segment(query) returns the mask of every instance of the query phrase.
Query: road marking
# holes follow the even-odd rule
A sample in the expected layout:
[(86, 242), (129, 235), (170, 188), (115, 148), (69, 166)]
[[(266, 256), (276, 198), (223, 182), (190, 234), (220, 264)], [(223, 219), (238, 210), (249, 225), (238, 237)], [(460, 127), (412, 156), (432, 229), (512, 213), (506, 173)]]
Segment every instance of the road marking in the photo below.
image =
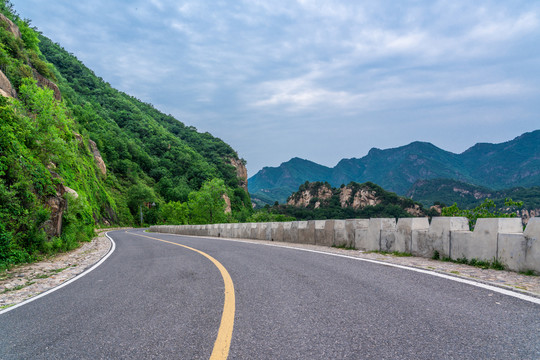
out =
[(322, 251), (275, 244), (260, 243), (250, 239), (243, 240), (227, 238), (221, 238), (198, 236), (174, 234), (160, 233), (162, 235), (181, 236), (206, 239), (220, 241), (226, 241), (246, 243), (281, 248), (286, 249), (290, 249), (308, 252), (326, 255), (345, 258), (360, 261), (378, 264), (412, 271), (438, 277), (466, 284), (485, 289), (533, 303), (540, 304), (540, 298), (539, 298), (499, 287), (475, 281), (436, 272), (428, 270), (396, 264), (370, 259), (355, 257), (347, 255), (331, 253)]
[(31, 298), (20, 303), (0, 311), (0, 315), (6, 313), (19, 307), (27, 304), (38, 299), (54, 292), (81, 278), (97, 268), (99, 266), (114, 252), (116, 247), (115, 243), (111, 237), (106, 232), (106, 236), (111, 242), (111, 247), (106, 255), (102, 259), (89, 269), (80, 274), (73, 278), (51, 289)]
[(184, 245), (169, 241), (148, 236), (136, 233), (126, 231), (126, 233), (167, 243), (182, 247), (198, 253), (208, 259), (217, 267), (221, 274), (224, 282), (224, 303), (221, 321), (218, 333), (210, 359), (211, 360), (216, 360), (227, 359), (232, 338), (235, 312), (235, 301), (234, 284), (227, 270), (221, 263), (211, 256), (206, 253), (194, 248)]

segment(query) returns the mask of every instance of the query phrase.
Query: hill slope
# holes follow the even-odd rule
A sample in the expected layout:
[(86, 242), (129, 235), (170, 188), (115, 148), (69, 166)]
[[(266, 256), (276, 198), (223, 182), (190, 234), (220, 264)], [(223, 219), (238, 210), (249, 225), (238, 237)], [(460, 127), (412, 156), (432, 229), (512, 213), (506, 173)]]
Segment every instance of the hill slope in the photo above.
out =
[(294, 217), (299, 220), (364, 218), (377, 217), (407, 217), (433, 215), (433, 213), (424, 210), (420, 204), (408, 199), (387, 191), (375, 184), (369, 182), (362, 184), (353, 182), (339, 188), (333, 188), (329, 183), (317, 182), (306, 182), (300, 186), (298, 190), (289, 197), (286, 205), (273, 206), (267, 209), (272, 212)]
[(146, 224), (164, 221), (160, 208), (167, 203), (172, 209), (187, 209), (186, 200), (211, 180), (223, 185), (223, 206), (229, 200), (230, 210), (244, 216), (252, 211), (248, 192), (245, 163), (229, 145), (208, 133), (201, 133), (160, 112), (151, 106), (113, 88), (60, 46), (51, 41), (18, 17), (9, 0), (0, 0), (0, 143), (0, 268), (6, 264), (30, 260), (41, 253), (68, 249), (91, 237), (95, 225), (126, 224), (138, 223), (142, 211)]
[[(327, 181), (336, 187), (351, 181), (360, 182), (371, 181), (391, 191), (404, 195), (416, 181), (443, 178), (461, 181), (480, 186), (488, 186), (496, 190), (519, 186), (532, 186), (540, 184), (540, 129), (522, 135), (510, 141), (499, 144), (477, 144), (461, 154), (456, 154), (446, 151), (426, 142), (414, 142), (405, 146), (384, 150), (373, 148), (362, 158), (343, 159), (333, 168), (325, 168), (325, 172), (311, 172), (309, 168), (316, 168), (317, 164), (306, 160), (284, 163), (276, 168), (265, 168), (249, 179), (249, 189), (255, 199), (262, 193), (270, 194), (292, 193), (297, 186), (306, 181)], [(266, 200), (283, 202), (287, 199), (282, 196)], [(309, 167), (305, 166), (309, 162)]]

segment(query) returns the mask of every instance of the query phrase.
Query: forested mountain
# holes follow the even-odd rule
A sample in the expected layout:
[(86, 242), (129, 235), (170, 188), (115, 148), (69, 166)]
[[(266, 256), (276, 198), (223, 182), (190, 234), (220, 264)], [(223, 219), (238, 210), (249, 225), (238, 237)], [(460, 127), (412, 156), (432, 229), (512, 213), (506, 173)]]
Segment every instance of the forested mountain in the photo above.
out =
[(333, 187), (327, 182), (306, 182), (300, 186), (296, 192), (289, 196), (285, 204), (265, 208), (272, 213), (295, 217), (298, 220), (337, 219), (383, 217), (407, 217), (440, 215), (434, 210), (425, 210), (421, 204), (387, 191), (375, 184), (369, 182), (361, 184), (353, 182), (337, 188)]
[[(247, 189), (245, 163), (229, 145), (208, 133), (201, 133), (153, 107), (111, 87), (72, 55), (30, 26), (29, 21), (20, 19), (9, 0), (0, 0), (0, 164), (0, 265), (25, 261), (41, 253), (72, 248), (81, 240), (90, 238), (96, 225), (129, 225), (140, 222), (141, 212), (146, 224), (178, 219), (183, 222), (200, 223), (206, 221), (202, 207), (212, 204), (229, 213), (219, 217), (220, 221), (234, 221), (248, 216), (252, 210)], [(169, 210), (167, 214), (160, 210), (165, 207)]]
[(461, 208), (466, 209), (472, 208), (479, 205), (484, 199), (489, 198), (493, 200), (501, 208), (504, 204), (505, 197), (515, 200), (523, 201), (523, 209), (529, 210), (540, 209), (540, 186), (534, 186), (529, 188), (521, 187), (517, 187), (508, 189), (496, 190), (485, 187), (473, 185), (455, 180), (447, 179), (435, 179), (431, 180), (420, 180), (415, 183), (407, 193), (406, 196), (427, 206), (431, 205), (435, 202), (440, 202), (449, 206), (455, 203)]
[[(293, 159), (275, 168), (266, 167), (249, 179), (249, 190), (255, 202), (271, 204), (275, 201), (284, 202), (287, 198), (281, 194), (293, 193), (298, 186), (306, 181), (327, 181), (335, 187), (352, 181), (359, 182), (371, 181), (403, 196), (416, 181), (443, 178), (457, 180), (479, 186), (486, 186), (497, 190), (519, 186), (528, 187), (540, 184), (540, 129), (522, 135), (510, 141), (499, 144), (479, 143), (459, 155), (441, 149), (430, 143), (416, 142), (401, 147), (383, 150), (374, 148), (363, 158), (342, 159), (334, 168), (327, 168), (307, 160)], [(309, 170), (319, 167), (320, 171), (312, 172)]]

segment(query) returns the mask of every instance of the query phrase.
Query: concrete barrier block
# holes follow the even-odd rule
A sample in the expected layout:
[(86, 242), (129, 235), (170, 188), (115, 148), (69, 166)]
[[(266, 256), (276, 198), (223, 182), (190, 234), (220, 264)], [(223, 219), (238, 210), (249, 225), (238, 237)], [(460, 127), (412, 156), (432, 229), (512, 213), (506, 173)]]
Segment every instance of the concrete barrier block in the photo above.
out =
[(396, 251), (395, 243), (396, 237), (396, 230), (394, 229), (381, 229), (380, 236), (380, 250), (383, 251), (388, 252), (392, 252)]
[(334, 220), (315, 220), (315, 244), (323, 246), (332, 246), (334, 242)]
[(258, 224), (256, 223), (249, 223), (249, 239), (257, 239), (258, 233)]
[(270, 225), (270, 223), (256, 223), (255, 235), (254, 239), (261, 240), (266, 240), (266, 235), (267, 229)]
[(251, 235), (251, 223), (240, 223), (240, 228), (238, 237), (241, 238), (245, 239), (249, 239)]
[(261, 240), (273, 241), (272, 240), (272, 233), (273, 229), (272, 225), (273, 223), (269, 222), (271, 223), (264, 223), (263, 229), (260, 231), (264, 230), (264, 236)]
[(287, 222), (283, 223), (283, 240), (284, 242), (297, 243), (298, 241), (298, 223), (299, 222), (296, 221), (292, 222)]
[(208, 229), (208, 236), (214, 237), (218, 237), (219, 227), (220, 224), (212, 224)]
[(394, 247), (395, 251), (406, 253), (412, 253), (412, 249), (413, 237), (420, 231), (428, 232), (429, 228), (429, 222), (428, 218), (400, 218), (397, 222), (395, 237), (395, 243)]
[(468, 259), (475, 259), (492, 261), (497, 258), (498, 239), (500, 233), (515, 233), (522, 234), (521, 218), (482, 218), (477, 220), (473, 234), (473, 240), (468, 245), (468, 251), (466, 255)]
[(223, 229), (223, 233), (222, 233), (221, 237), (230, 238), (232, 238), (233, 228), (232, 230), (233, 224), (229, 223), (227, 223)]
[(530, 219), (524, 232), (524, 236), (526, 240), (526, 250), (525, 263), (523, 271), (532, 270), (538, 275), (540, 275), (540, 217), (535, 217)]
[(275, 222), (271, 223), (271, 241), (283, 242), (284, 240), (284, 224), (286, 223), (280, 222)]
[(240, 237), (241, 229), (241, 224), (239, 223), (234, 223), (232, 227), (232, 234), (231, 234), (233, 238), (238, 238)]
[(307, 244), (315, 244), (315, 225), (314, 221), (301, 221), (299, 222), (298, 223), (298, 243)]
[(515, 271), (526, 271), (526, 261), (528, 246), (526, 237), (522, 234), (498, 234), (498, 260), (505, 265), (507, 269)]
[(469, 244), (474, 241), (473, 232), (469, 231), (455, 231), (451, 233), (451, 246), (450, 257), (454, 260), (465, 258), (466, 259), (471, 259), (469, 251)]
[[(413, 254), (425, 257), (431, 257), (435, 251), (439, 252), (441, 257), (451, 257), (451, 253), (453, 237), (453, 232), (469, 231), (468, 219), (464, 217), (434, 217), (431, 222), (428, 233), (428, 238), (426, 242), (420, 241), (413, 248)], [(421, 240), (424, 240), (421, 235)]]
[(371, 251), (377, 251), (382, 250), (381, 245), (381, 236), (384, 230), (384, 240), (385, 242), (384, 247), (387, 248), (387, 244), (393, 244), (393, 236), (391, 236), (392, 232), (395, 232), (396, 226), (396, 220), (393, 218), (371, 218), (368, 225), (367, 234), (366, 250)]
[(358, 232), (361, 238), (361, 234), (366, 234), (369, 224), (369, 219), (346, 219), (345, 222), (346, 232), (347, 236), (347, 240), (346, 247), (359, 249), (356, 244), (357, 234)]
[(339, 246), (337, 247), (347, 246), (349, 242), (345, 220), (334, 220), (334, 229), (333, 246)]

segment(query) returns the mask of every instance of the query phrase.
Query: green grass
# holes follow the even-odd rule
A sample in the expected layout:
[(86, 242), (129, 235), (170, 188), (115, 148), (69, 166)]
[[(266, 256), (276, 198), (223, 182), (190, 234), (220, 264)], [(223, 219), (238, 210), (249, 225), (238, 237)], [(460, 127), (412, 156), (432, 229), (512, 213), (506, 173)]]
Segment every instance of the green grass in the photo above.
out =
[(365, 253), (375, 253), (385, 255), (391, 255), (397, 257), (409, 257), (414, 256), (410, 253), (402, 252), (395, 251), (391, 252), (375, 250), (373, 251), (368, 251)]
[(354, 246), (340, 245), (332, 245), (333, 248), (335, 248), (347, 250), (357, 250)]
[(520, 274), (528, 276), (538, 276), (535, 272), (534, 270), (527, 270), (525, 271), (519, 272)]
[(442, 257), (441, 259), (439, 252), (435, 251), (432, 257), (433, 260), (440, 260), (446, 262), (450, 262), (472, 266), (484, 269), (505, 270), (505, 265), (497, 259), (490, 260), (492, 261), (475, 259), (476, 258), (470, 259), (470, 260), (464, 257), (456, 259), (452, 259), (449, 257)]

